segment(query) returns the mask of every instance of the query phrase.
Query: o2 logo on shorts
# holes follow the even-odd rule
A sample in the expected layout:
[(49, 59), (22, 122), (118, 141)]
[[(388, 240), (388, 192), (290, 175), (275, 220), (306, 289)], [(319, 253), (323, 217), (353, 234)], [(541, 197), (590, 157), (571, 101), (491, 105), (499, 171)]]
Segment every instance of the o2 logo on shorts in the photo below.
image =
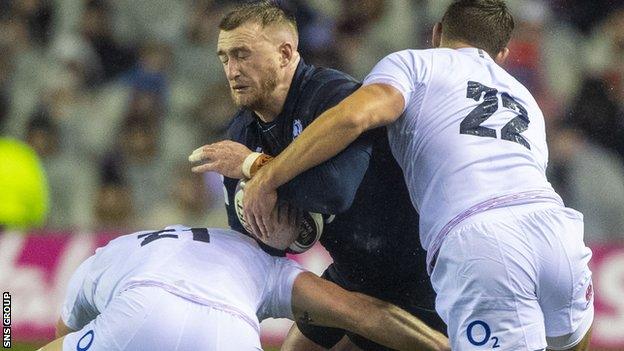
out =
[[(498, 337), (491, 337), (491, 330), (489, 326), (485, 321), (477, 320), (470, 323), (467, 328), (467, 336), (468, 340), (472, 345), (479, 346), (484, 346), (488, 341), (492, 340), (493, 342), (492, 348), (496, 348), (500, 347), (499, 341)], [(477, 332), (482, 330), (484, 334), (478, 333), (475, 337), (475, 331)]]
[(91, 346), (94, 340), (94, 330), (90, 330), (87, 332), (80, 338), (76, 347), (76, 351), (84, 351), (88, 350)]

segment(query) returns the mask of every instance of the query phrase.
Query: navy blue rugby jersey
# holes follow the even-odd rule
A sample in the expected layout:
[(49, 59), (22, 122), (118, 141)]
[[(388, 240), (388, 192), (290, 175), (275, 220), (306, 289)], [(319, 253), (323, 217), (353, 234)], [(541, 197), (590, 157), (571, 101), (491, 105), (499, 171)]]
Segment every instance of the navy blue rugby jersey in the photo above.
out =
[[(409, 280), (411, 284), (423, 282), (429, 287), (425, 266), (425, 253), (419, 244), (418, 225), (418, 215), (411, 203), (402, 172), (391, 153), (385, 128), (378, 128), (363, 135), (341, 153), (328, 161), (303, 173), (277, 190), (279, 198), (307, 211), (336, 215), (335, 219), (325, 226), (321, 242), (332, 256), (336, 273), (356, 286), (371, 287), (382, 285), (389, 289), (400, 280)], [(252, 150), (275, 156), (283, 150), (317, 117), (356, 90), (361, 85), (355, 79), (340, 71), (308, 65), (300, 60), (282, 111), (272, 123), (264, 123), (249, 109), (240, 109), (229, 126), (228, 135), (230, 139), (244, 144)], [(235, 230), (245, 232), (236, 215), (233, 198), (238, 179), (224, 178), (228, 199), (227, 208), (230, 226)]]

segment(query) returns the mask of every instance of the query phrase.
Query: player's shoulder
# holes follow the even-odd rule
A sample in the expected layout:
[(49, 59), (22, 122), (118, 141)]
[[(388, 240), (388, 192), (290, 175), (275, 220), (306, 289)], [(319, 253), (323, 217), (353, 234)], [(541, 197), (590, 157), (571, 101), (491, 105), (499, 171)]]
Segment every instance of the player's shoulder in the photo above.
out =
[(522, 104), (529, 112), (533, 117), (537, 114), (543, 117), (543, 114), (536, 99), (527, 87), (513, 76), (502, 68), (499, 68), (506, 74), (507, 84), (508, 88), (506, 89), (508, 93), (512, 95), (516, 101)]
[(433, 61), (433, 52), (430, 50), (407, 49), (388, 54), (377, 63), (365, 79), (363, 84), (382, 83), (391, 83), (400, 90), (405, 92), (414, 90), (414, 85), (426, 82), (431, 71), (430, 67)]
[(296, 86), (298, 91), (298, 107), (302, 110), (313, 111), (324, 110), (326, 107), (335, 105), (339, 101), (352, 93), (360, 87), (361, 83), (347, 73), (334, 69), (309, 65), (305, 65), (302, 74), (297, 75), (297, 81), (294, 86)]
[(506, 71), (503, 67), (498, 66), (498, 68), (501, 72), (500, 76), (501, 78), (500, 79), (504, 80), (506, 84), (511, 86), (515, 89), (514, 90), (522, 94), (522, 95), (531, 96), (532, 98), (532, 94), (526, 86), (510, 73)]
[(133, 251), (137, 248), (142, 246), (141, 244), (145, 242), (145, 240), (149, 241), (148, 236), (153, 235), (166, 234), (166, 229), (148, 229), (144, 230), (141, 230), (131, 233), (118, 236), (108, 242), (104, 245), (96, 249), (96, 255), (102, 259), (102, 257), (108, 257), (113, 256), (122, 257), (126, 257), (128, 253)]
[(140, 240), (149, 236), (154, 235), (165, 234), (177, 231), (183, 231), (186, 227), (179, 225), (173, 225), (162, 228), (158, 228), (139, 230), (131, 233), (118, 236), (108, 242), (102, 249), (112, 249), (117, 250), (124, 246), (136, 246), (138, 241), (140, 245)]
[(360, 82), (346, 73), (336, 69), (305, 64), (304, 71), (300, 78), (300, 88), (299, 88), (301, 96), (305, 96), (309, 99), (313, 99), (317, 96), (319, 92), (326, 92), (329, 90), (344, 90), (350, 93), (359, 87)]
[(516, 100), (522, 101), (525, 107), (534, 107), (539, 109), (538, 105), (533, 95), (525, 85), (500, 65), (494, 63), (492, 70), (495, 72), (493, 76), (495, 81), (495, 86), (498, 86), (500, 91), (510, 93), (513, 95)]
[[(182, 225), (171, 225), (164, 228), (143, 230), (137, 231), (133, 233), (120, 236), (112, 240), (105, 246), (98, 250), (121, 253), (126, 248), (133, 248), (140, 247), (157, 240), (160, 238), (172, 238), (179, 239), (174, 243), (181, 243), (185, 241), (220, 242), (238, 243), (243, 246), (259, 247), (253, 238), (231, 229), (223, 228), (193, 228)], [(168, 242), (170, 247), (174, 242)]]
[(310, 66), (311, 68), (308, 73), (308, 78), (311, 82), (324, 84), (339, 81), (351, 82), (357, 84), (358, 80), (346, 73), (336, 69), (331, 68), (323, 67)]
[(415, 63), (421, 64), (425, 64), (431, 61), (434, 56), (442, 54), (438, 51), (441, 49), (406, 49), (404, 50), (396, 51), (389, 54), (384, 57), (381, 61), (393, 61), (402, 62), (411, 65)]
[(406, 49), (388, 54), (378, 62), (364, 82), (367, 82), (380, 75), (383, 77), (387, 75), (404, 75), (417, 80), (421, 80), (425, 79), (430, 67), (435, 60), (436, 53), (435, 49)]
[(394, 52), (387, 55), (382, 61), (386, 60), (387, 61), (401, 62), (413, 66), (427, 66), (435, 64), (442, 65), (447, 65), (450, 60), (460, 60), (466, 55), (457, 50), (449, 48), (430, 48), (428, 49), (408, 49)]
[(118, 236), (111, 240), (104, 246), (99, 249), (117, 249), (123, 246), (127, 246), (137, 241), (138, 235), (155, 231), (153, 230), (144, 230), (131, 233)]

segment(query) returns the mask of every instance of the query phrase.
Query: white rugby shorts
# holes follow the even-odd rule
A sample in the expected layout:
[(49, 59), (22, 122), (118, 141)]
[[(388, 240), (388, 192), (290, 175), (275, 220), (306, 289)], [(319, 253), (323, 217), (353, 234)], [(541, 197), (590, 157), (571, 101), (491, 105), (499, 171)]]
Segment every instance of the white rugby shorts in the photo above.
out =
[(169, 351), (196, 350), (233, 350), (262, 350), (258, 330), (237, 315), (187, 300), (157, 287), (137, 287), (125, 291), (113, 299), (104, 311), (79, 331), (68, 334), (63, 341), (63, 351), (110, 351), (165, 350)]
[(541, 350), (547, 347), (557, 350), (566, 349), (578, 343), (589, 329), (593, 320), (593, 294), (589, 266), (592, 251), (583, 244), (583, 218), (579, 212), (555, 204), (537, 203), (489, 210), (475, 215), (463, 221), (448, 234), (440, 249), (431, 278), (433, 286), (437, 293), (436, 310), (447, 324), (452, 350)]

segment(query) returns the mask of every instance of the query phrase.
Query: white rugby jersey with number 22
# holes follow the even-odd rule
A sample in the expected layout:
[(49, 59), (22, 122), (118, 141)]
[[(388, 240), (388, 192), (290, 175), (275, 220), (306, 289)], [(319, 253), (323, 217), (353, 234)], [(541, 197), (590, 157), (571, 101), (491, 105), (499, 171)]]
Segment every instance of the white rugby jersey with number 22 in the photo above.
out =
[(393, 154), (403, 169), (413, 203), (419, 211), (421, 244), (428, 252), (428, 261), (430, 265), (445, 236), (455, 224), (475, 213), (508, 204), (549, 201), (562, 202), (545, 177), (548, 156), (543, 115), (535, 100), (526, 88), (492, 60), (485, 51), (474, 48), (452, 49), (406, 50), (391, 54), (378, 63), (364, 81), (364, 85), (379, 83), (390, 85), (399, 90), (405, 99), (404, 113), (388, 127), (389, 138)]

